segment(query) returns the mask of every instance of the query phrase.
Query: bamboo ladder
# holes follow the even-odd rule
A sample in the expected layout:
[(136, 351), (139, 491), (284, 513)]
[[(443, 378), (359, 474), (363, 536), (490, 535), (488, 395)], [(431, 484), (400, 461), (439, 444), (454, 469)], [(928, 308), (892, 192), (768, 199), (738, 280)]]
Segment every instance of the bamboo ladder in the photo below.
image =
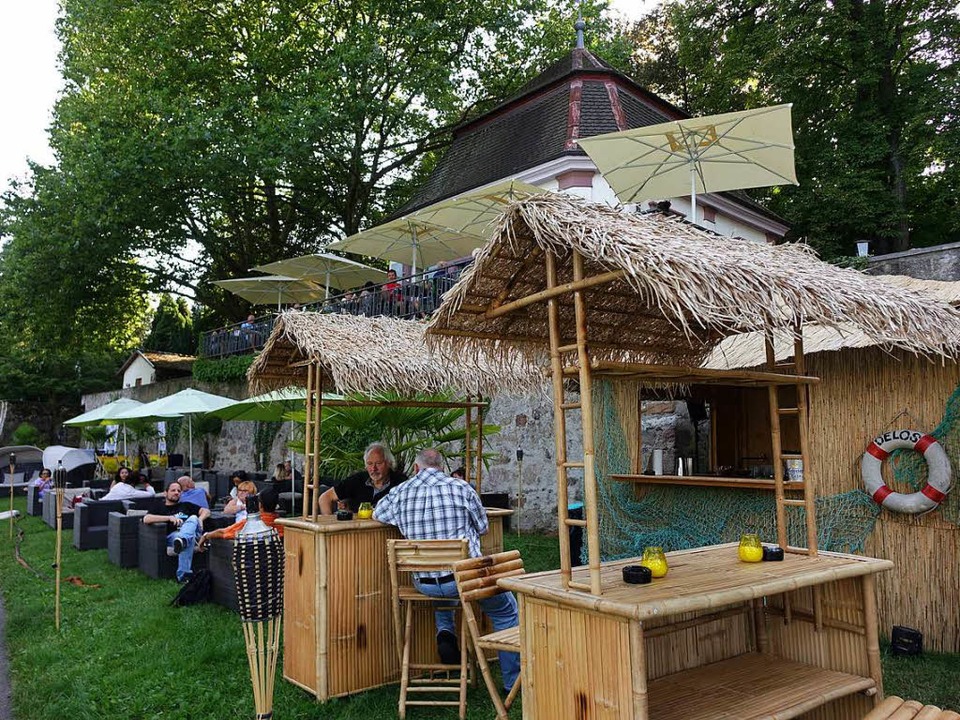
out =
[[(775, 487), (777, 534), (778, 543), (785, 551), (813, 556), (818, 555), (815, 499), (814, 495), (809, 447), (809, 387), (798, 382), (795, 386), (796, 404), (789, 407), (783, 406), (780, 393), (781, 385), (769, 384), (768, 391)], [(777, 363), (773, 335), (769, 330), (765, 334), (766, 369), (772, 373), (789, 373), (799, 376), (805, 375), (805, 365), (802, 324), (798, 321), (794, 329), (793, 353), (792, 357)], [(785, 460), (801, 460), (803, 470), (802, 499), (785, 497), (787, 489), (784, 482), (784, 464)], [(789, 507), (802, 507), (805, 511), (806, 548), (789, 546)], [(792, 416), (797, 418), (800, 444), (800, 453), (785, 453), (782, 446), (781, 417)], [(813, 586), (814, 619), (817, 630), (822, 629), (822, 597), (819, 586)], [(789, 595), (784, 593), (784, 614), (786, 623), (791, 620), (791, 608)], [(796, 491), (802, 488), (789, 488)]]
[[(475, 478), (474, 486), (478, 495), (482, 492), (483, 458), (483, 430), (484, 408), (482, 395), (478, 395), (475, 404), (471, 394), (466, 396), (465, 421), (464, 456), (464, 480), (469, 483)], [(476, 419), (474, 423), (474, 407), (476, 407)]]
[[(592, 404), (592, 373), (588, 353), (586, 311), (584, 296), (584, 262), (581, 254), (577, 250), (572, 251), (573, 279), (569, 289), (573, 296), (576, 330), (576, 341), (565, 345), (560, 335), (559, 302), (557, 276), (556, 255), (550, 251), (545, 254), (547, 283), (548, 301), (548, 320), (553, 391), (558, 501), (559, 537), (561, 565), (561, 576), (564, 588), (586, 591), (596, 595), (601, 595), (599, 525), (597, 507), (597, 490), (595, 473)], [(572, 581), (569, 535), (566, 530), (571, 527), (586, 527), (590, 584)], [(583, 461), (574, 461), (567, 457), (566, 413), (580, 408), (583, 440)], [(568, 512), (568, 495), (569, 469), (583, 469), (584, 501), (584, 520), (570, 518)], [(565, 374), (579, 377), (580, 401), (568, 401), (563, 381)], [(576, 353), (576, 364), (564, 364), (564, 356)]]

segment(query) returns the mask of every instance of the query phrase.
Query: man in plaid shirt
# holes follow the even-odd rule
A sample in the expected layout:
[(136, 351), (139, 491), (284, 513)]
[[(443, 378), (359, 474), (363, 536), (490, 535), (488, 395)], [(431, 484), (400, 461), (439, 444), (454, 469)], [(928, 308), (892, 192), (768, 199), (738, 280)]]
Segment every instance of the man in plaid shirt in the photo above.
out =
[[(415, 463), (416, 475), (381, 499), (374, 510), (374, 518), (380, 522), (397, 526), (406, 539), (467, 539), (471, 557), (481, 557), (480, 536), (488, 531), (487, 516), (476, 491), (463, 480), (447, 476), (441, 469), (442, 457), (435, 449), (425, 449), (417, 455)], [(511, 593), (505, 592), (483, 600), (479, 603), (497, 631), (517, 626), (519, 622), (517, 602)], [(459, 664), (459, 651), (456, 638), (453, 612), (449, 610), (435, 610), (438, 650), (444, 664)], [(457, 598), (458, 594), (454, 577), (451, 573), (431, 572), (413, 574), (414, 585), (421, 593), (438, 598)], [(520, 662), (518, 653), (500, 652), (499, 659), (505, 689), (509, 691), (518, 677)]]

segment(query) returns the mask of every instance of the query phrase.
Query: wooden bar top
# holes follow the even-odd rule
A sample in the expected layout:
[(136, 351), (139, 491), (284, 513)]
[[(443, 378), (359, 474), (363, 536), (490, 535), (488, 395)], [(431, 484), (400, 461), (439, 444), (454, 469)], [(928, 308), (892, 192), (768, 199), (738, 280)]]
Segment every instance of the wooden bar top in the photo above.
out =
[[(585, 592), (563, 589), (559, 569), (500, 580), (498, 584), (506, 589), (564, 605), (592, 610), (605, 614), (640, 620), (726, 606), (736, 603), (842, 579), (887, 571), (894, 567), (892, 561), (825, 551), (814, 557), (786, 552), (783, 562), (742, 563), (738, 560), (737, 543), (725, 544), (667, 553), (669, 571), (666, 576), (644, 585), (627, 584), (622, 579), (622, 567), (640, 562), (638, 558), (603, 563), (601, 567), (602, 596), (595, 596)], [(572, 580), (589, 584), (588, 568), (582, 566), (573, 570)]]
[[(286, 528), (292, 528), (317, 533), (325, 533), (342, 532), (352, 530), (362, 531), (375, 529), (383, 527), (382, 523), (372, 519), (357, 519), (338, 521), (334, 515), (320, 515), (315, 522), (308, 518), (299, 517), (279, 518), (276, 523)], [(495, 508), (485, 508), (488, 518), (506, 517), (513, 514), (514, 510)]]

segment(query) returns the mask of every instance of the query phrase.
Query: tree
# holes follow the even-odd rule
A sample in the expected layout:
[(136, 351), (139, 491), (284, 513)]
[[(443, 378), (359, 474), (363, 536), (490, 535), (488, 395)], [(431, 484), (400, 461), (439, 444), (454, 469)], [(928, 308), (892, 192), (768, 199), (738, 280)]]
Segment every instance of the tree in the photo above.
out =
[(144, 342), (144, 349), (178, 353), (191, 356), (196, 350), (196, 340), (193, 333), (193, 322), (191, 311), (184, 298), (174, 299), (169, 293), (163, 293), (160, 298), (151, 323), (150, 333)]
[[(153, 270), (152, 290), (170, 283), (186, 288), (224, 320), (241, 317), (247, 304), (208, 285), (207, 280), (245, 275), (251, 266), (317, 249), (322, 243), (355, 232), (405, 201), (422, 172), (417, 163), (447, 145), (452, 125), (499, 100), (532, 73), (531, 62), (572, 46), (572, 9), (560, 0), (343, 0), (257, 0), (241, 3), (175, 0), (65, 0), (60, 28), (67, 89), (56, 108), (51, 140), (59, 161), (58, 171), (83, 193), (83, 204), (121, 232), (132, 252)], [(586, 9), (596, 13), (606, 4), (594, 1)]]
[[(673, 90), (693, 115), (720, 112), (784, 102), (792, 102), (800, 187), (754, 193), (794, 223), (794, 237), (805, 238), (828, 255), (850, 255), (857, 240), (872, 240), (874, 252), (901, 250), (914, 245), (959, 240), (960, 210), (954, 200), (960, 177), (956, 153), (959, 135), (957, 53), (960, 43), (960, 23), (955, 6), (942, 0), (846, 0), (825, 4), (811, 4), (793, 0), (697, 0), (661, 11), (670, 23), (634, 26), (634, 33), (656, 49), (655, 60), (636, 55), (634, 61), (660, 81), (671, 82), (671, 70), (683, 84)], [(673, 39), (662, 35), (664, 28), (673, 30)]]

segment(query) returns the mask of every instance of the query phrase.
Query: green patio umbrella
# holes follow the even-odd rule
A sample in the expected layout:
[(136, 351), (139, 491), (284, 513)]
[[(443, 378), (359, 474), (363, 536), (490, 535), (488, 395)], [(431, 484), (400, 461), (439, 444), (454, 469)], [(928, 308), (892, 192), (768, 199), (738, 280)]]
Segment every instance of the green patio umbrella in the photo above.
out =
[(297, 278), (323, 284), (326, 289), (326, 297), (331, 287), (342, 290), (361, 286), (368, 281), (378, 285), (385, 282), (386, 272), (340, 256), (321, 252), (287, 259), (252, 268), (252, 270)]
[(127, 458), (126, 424), (119, 418), (123, 413), (140, 407), (144, 404), (134, 399), (122, 397), (63, 422), (66, 426), (83, 427), (95, 425), (112, 425), (117, 424), (121, 425), (123, 431), (124, 451), (124, 457)]

